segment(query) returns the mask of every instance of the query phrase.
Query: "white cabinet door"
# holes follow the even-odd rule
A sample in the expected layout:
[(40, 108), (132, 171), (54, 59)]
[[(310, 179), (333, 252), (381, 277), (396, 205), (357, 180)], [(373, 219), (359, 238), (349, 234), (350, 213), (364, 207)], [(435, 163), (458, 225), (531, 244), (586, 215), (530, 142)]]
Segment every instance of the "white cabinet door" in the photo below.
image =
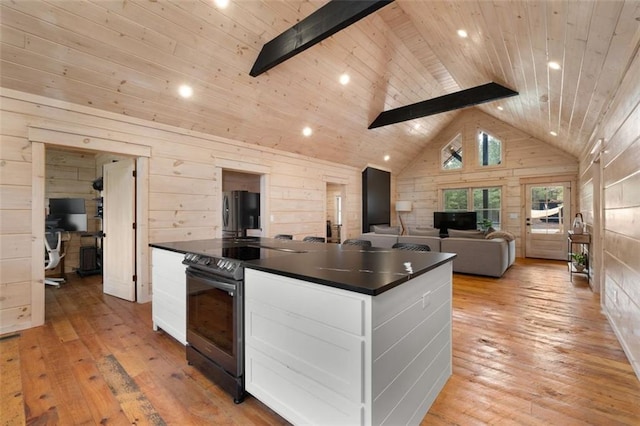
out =
[(154, 331), (160, 328), (186, 346), (186, 277), (185, 272), (186, 266), (182, 264), (183, 254), (156, 248), (152, 248), (152, 314)]

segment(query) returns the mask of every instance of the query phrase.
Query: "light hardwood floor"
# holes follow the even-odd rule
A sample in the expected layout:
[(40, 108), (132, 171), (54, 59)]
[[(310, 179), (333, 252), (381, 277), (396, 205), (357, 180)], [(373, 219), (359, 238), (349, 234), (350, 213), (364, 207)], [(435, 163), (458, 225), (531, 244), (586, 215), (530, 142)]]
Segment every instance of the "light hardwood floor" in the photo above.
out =
[[(454, 274), (453, 375), (423, 421), (423, 425), (531, 424), (560, 425), (594, 424), (599, 425), (632, 425), (640, 423), (640, 385), (599, 306), (599, 297), (588, 289), (585, 279), (576, 275), (571, 283), (564, 263), (519, 259), (501, 280)], [(240, 406), (186, 363), (183, 347), (163, 333), (151, 331), (151, 304), (139, 305), (103, 295), (99, 276), (80, 279), (70, 274), (68, 282), (59, 289), (46, 288), (46, 325), (4, 337), (0, 342), (1, 364), (1, 421), (2, 425), (41, 424), (75, 425), (80, 424), (189, 424), (264, 425), (287, 424), (284, 420), (251, 396)]]

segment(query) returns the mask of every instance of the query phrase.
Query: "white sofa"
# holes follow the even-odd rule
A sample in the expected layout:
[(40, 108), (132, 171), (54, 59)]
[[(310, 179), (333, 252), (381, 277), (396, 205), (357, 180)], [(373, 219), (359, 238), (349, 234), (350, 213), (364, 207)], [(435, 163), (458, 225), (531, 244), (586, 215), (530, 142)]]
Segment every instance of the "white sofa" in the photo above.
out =
[[(359, 238), (371, 241), (373, 247), (390, 248), (397, 242), (402, 242), (428, 245), (433, 252), (440, 252), (454, 253), (458, 256), (453, 260), (453, 272), (497, 277), (501, 277), (504, 273), (515, 261), (515, 239), (508, 233), (498, 231), (479, 238), (479, 234), (472, 231), (462, 231), (450, 230), (449, 237), (442, 238), (434, 235), (402, 235), (371, 232), (362, 234)], [(429, 234), (427, 230), (422, 234)], [(470, 238), (471, 234), (476, 238)], [(438, 234), (436, 229), (433, 233)]]

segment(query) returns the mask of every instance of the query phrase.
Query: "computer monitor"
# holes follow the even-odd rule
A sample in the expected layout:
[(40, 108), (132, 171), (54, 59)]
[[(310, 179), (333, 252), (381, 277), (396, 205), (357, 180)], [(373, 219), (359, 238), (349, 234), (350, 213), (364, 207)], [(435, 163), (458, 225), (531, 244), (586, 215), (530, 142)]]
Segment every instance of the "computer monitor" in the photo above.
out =
[(66, 230), (64, 231), (81, 232), (87, 232), (87, 218), (84, 198), (51, 198), (49, 201), (49, 214), (45, 221), (50, 224), (57, 222), (56, 228)]

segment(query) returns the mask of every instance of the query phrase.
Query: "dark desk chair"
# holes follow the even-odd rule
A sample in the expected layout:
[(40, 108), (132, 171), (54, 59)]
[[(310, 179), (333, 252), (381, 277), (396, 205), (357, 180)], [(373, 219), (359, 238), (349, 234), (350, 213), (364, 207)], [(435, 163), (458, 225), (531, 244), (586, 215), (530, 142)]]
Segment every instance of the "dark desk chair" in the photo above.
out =
[(394, 249), (406, 250), (413, 251), (431, 251), (430, 247), (428, 245), (422, 244), (406, 243), (398, 242), (400, 243), (396, 243), (391, 247)]
[[(61, 260), (66, 254), (61, 253), (62, 241), (61, 231), (52, 229), (45, 231), (45, 235), (44, 242), (46, 251), (45, 266), (45, 271), (54, 269), (58, 266)], [(65, 278), (45, 278), (44, 284), (59, 287), (60, 283), (65, 283)], [(62, 271), (63, 275), (64, 271)]]
[(278, 234), (274, 236), (275, 239), (288, 240), (293, 240), (293, 236), (288, 234)]
[(372, 245), (371, 241), (367, 240), (357, 239), (348, 239), (343, 242), (342, 241), (342, 245), (350, 245), (364, 247), (372, 247)]
[(326, 241), (324, 237), (309, 236), (305, 236), (303, 239), (304, 242), (310, 242), (325, 243)]

